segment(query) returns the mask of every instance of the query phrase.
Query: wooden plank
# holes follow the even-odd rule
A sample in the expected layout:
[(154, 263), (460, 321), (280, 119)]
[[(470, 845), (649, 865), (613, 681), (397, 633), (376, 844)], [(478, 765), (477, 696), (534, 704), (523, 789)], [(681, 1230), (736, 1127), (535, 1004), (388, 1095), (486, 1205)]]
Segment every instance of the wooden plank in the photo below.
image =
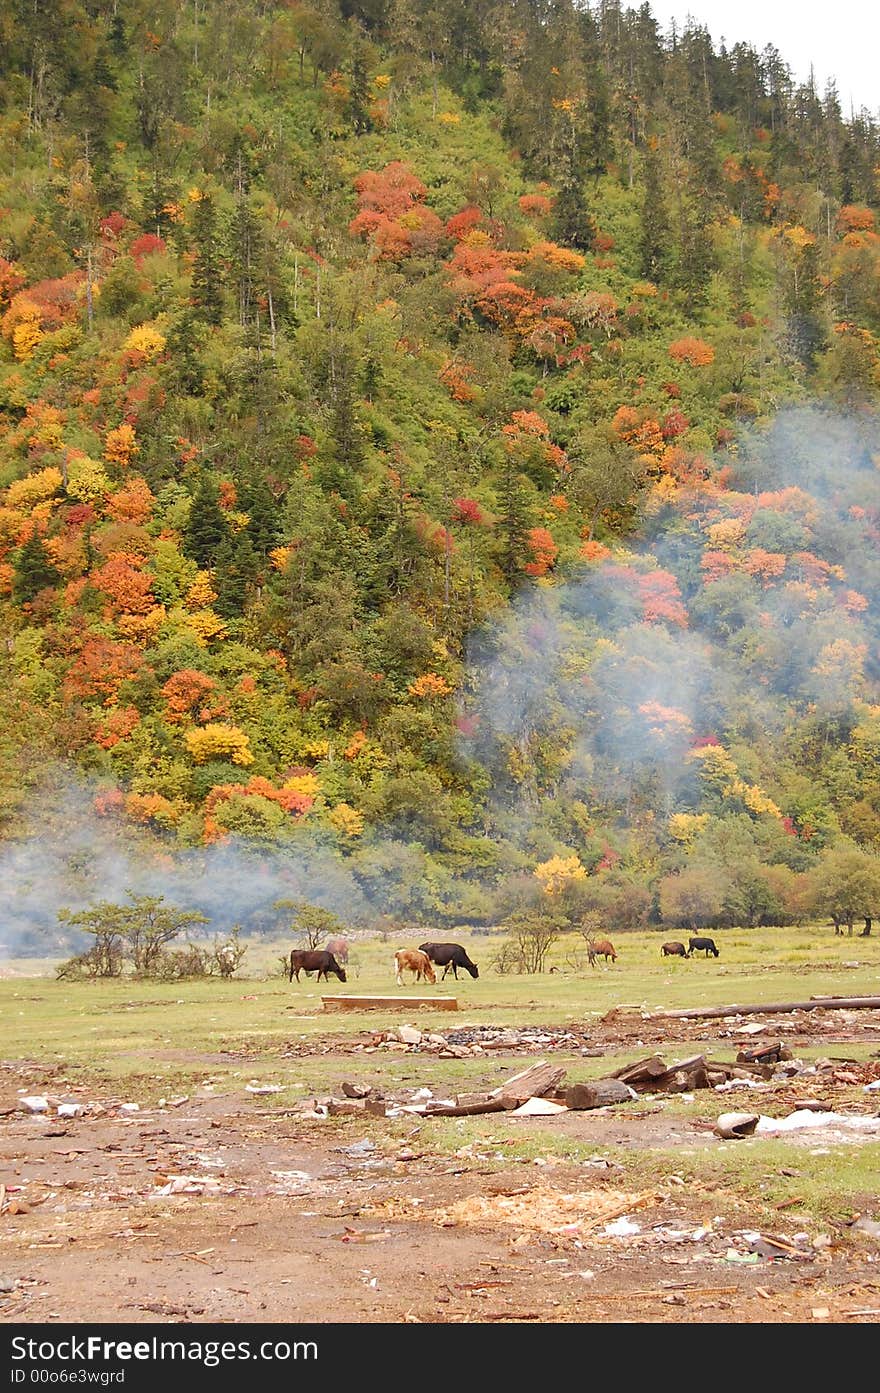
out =
[(457, 998), (445, 996), (361, 996), (347, 995), (345, 996), (321, 996), (323, 1010), (330, 1011), (388, 1010), (410, 1009), (414, 1007), (430, 1010), (458, 1011)]
[(657, 1054), (651, 1056), (629, 1064), (614, 1072), (611, 1076), (625, 1083), (631, 1083), (634, 1087), (636, 1083), (653, 1080), (664, 1076), (668, 1071), (666, 1064)]
[(546, 1095), (555, 1089), (566, 1073), (566, 1069), (543, 1060), (509, 1078), (489, 1095), (492, 1099), (507, 1099), (506, 1106), (519, 1106), (530, 1098)]

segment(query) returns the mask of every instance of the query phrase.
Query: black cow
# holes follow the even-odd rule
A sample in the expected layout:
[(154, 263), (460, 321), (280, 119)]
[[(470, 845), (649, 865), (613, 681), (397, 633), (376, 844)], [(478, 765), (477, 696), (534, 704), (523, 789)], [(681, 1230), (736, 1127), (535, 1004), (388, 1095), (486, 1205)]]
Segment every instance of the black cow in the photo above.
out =
[(676, 956), (687, 957), (689, 955), (683, 943), (676, 941), (671, 941), (664, 943), (661, 947), (661, 956)]
[(295, 977), (298, 982), (300, 970), (308, 975), (313, 972), (317, 972), (317, 982), (323, 976), (325, 980), (329, 981), (328, 973), (334, 973), (343, 984), (346, 980), (346, 972), (338, 963), (332, 953), (325, 950), (309, 950), (293, 949), (290, 954), (289, 965), (289, 982)]
[(419, 946), (419, 950), (427, 955), (431, 962), (444, 968), (441, 980), (444, 980), (451, 966), (455, 980), (458, 980), (457, 971), (459, 967), (464, 968), (475, 980), (479, 975), (478, 968), (469, 958), (463, 946), (455, 943), (424, 943)]
[(689, 957), (696, 951), (704, 951), (707, 958), (710, 953), (717, 958), (719, 955), (719, 951), (712, 938), (706, 937), (690, 937), (688, 951), (685, 956)]

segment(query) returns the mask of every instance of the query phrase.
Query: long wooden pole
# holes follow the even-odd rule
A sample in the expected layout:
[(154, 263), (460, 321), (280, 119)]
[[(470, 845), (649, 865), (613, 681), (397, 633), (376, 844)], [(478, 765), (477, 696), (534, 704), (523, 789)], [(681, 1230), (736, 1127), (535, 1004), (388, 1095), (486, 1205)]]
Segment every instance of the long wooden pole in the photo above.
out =
[(710, 1019), (736, 1015), (779, 1014), (818, 1009), (880, 1009), (880, 996), (860, 997), (833, 997), (814, 997), (809, 1000), (783, 1003), (769, 1003), (761, 1005), (733, 1005), (710, 1008), (700, 1008), (655, 1012), (642, 1018), (647, 1020), (668, 1019)]

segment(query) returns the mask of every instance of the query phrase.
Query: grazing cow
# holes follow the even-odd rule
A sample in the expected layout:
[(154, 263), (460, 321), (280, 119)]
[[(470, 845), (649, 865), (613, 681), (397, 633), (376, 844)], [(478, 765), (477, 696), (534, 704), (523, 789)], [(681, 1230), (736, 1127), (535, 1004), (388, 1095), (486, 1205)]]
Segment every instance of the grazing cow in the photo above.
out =
[(329, 939), (325, 946), (326, 951), (332, 953), (338, 962), (344, 965), (348, 963), (349, 953), (349, 946), (346, 939), (340, 937)]
[(396, 951), (394, 958), (397, 986), (403, 986), (402, 972), (407, 971), (413, 972), (415, 981), (425, 980), (432, 984), (436, 983), (436, 975), (430, 960), (424, 952), (417, 950), (410, 950), (405, 949)]
[(424, 943), (419, 946), (419, 951), (426, 954), (432, 963), (444, 968), (441, 981), (445, 978), (451, 966), (455, 980), (458, 980), (457, 968), (464, 968), (474, 980), (479, 977), (478, 968), (469, 958), (463, 946), (453, 943)]
[(683, 943), (676, 941), (665, 942), (661, 947), (661, 956), (673, 956), (688, 957), (689, 955)]
[(605, 959), (606, 965), (609, 958), (613, 961), (616, 961), (617, 955), (611, 942), (605, 938), (594, 942), (588, 945), (588, 960), (591, 967), (595, 966), (596, 960), (600, 956)]
[(328, 973), (334, 973), (342, 983), (346, 981), (346, 970), (340, 966), (331, 952), (324, 950), (309, 950), (293, 949), (290, 954), (289, 965), (289, 982), (295, 977), (298, 982), (300, 970), (308, 975), (313, 972), (317, 973), (317, 982), (323, 976), (325, 981), (329, 981)]
[(690, 937), (688, 951), (685, 956), (690, 957), (695, 951), (704, 951), (706, 958), (711, 953), (716, 959), (719, 955), (719, 951), (712, 938), (706, 937)]

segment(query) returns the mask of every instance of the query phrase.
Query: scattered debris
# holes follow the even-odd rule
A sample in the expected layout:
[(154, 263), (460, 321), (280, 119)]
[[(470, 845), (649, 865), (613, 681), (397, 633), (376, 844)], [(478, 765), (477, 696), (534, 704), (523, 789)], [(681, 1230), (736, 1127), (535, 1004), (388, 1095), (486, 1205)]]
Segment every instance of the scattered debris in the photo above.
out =
[(155, 1177), (156, 1189), (152, 1192), (158, 1196), (168, 1196), (180, 1194), (195, 1195), (226, 1195), (234, 1193), (239, 1187), (221, 1181), (215, 1176), (210, 1176), (187, 1174), (160, 1174)]
[(538, 1097), (532, 1097), (511, 1112), (513, 1116), (546, 1116), (568, 1111), (565, 1104), (555, 1102), (549, 1099)]
[(760, 1117), (756, 1129), (757, 1134), (772, 1135), (806, 1129), (831, 1127), (845, 1131), (850, 1130), (857, 1131), (880, 1132), (880, 1118), (843, 1114), (830, 1111), (818, 1113), (807, 1110), (799, 1110), (783, 1118)]
[(622, 1216), (614, 1221), (605, 1225), (603, 1231), (605, 1235), (613, 1237), (619, 1237), (636, 1235), (641, 1232), (640, 1225), (632, 1221), (626, 1216)]
[(32, 1095), (19, 1098), (19, 1108), (30, 1113), (43, 1113), (48, 1111), (49, 1107), (49, 1100), (43, 1096)]
[(723, 1139), (741, 1139), (754, 1133), (759, 1121), (759, 1116), (754, 1114), (738, 1113), (724, 1113), (719, 1116), (714, 1128), (715, 1133)]
[(865, 1216), (860, 1216), (851, 1226), (851, 1228), (872, 1238), (880, 1239), (880, 1223)]

